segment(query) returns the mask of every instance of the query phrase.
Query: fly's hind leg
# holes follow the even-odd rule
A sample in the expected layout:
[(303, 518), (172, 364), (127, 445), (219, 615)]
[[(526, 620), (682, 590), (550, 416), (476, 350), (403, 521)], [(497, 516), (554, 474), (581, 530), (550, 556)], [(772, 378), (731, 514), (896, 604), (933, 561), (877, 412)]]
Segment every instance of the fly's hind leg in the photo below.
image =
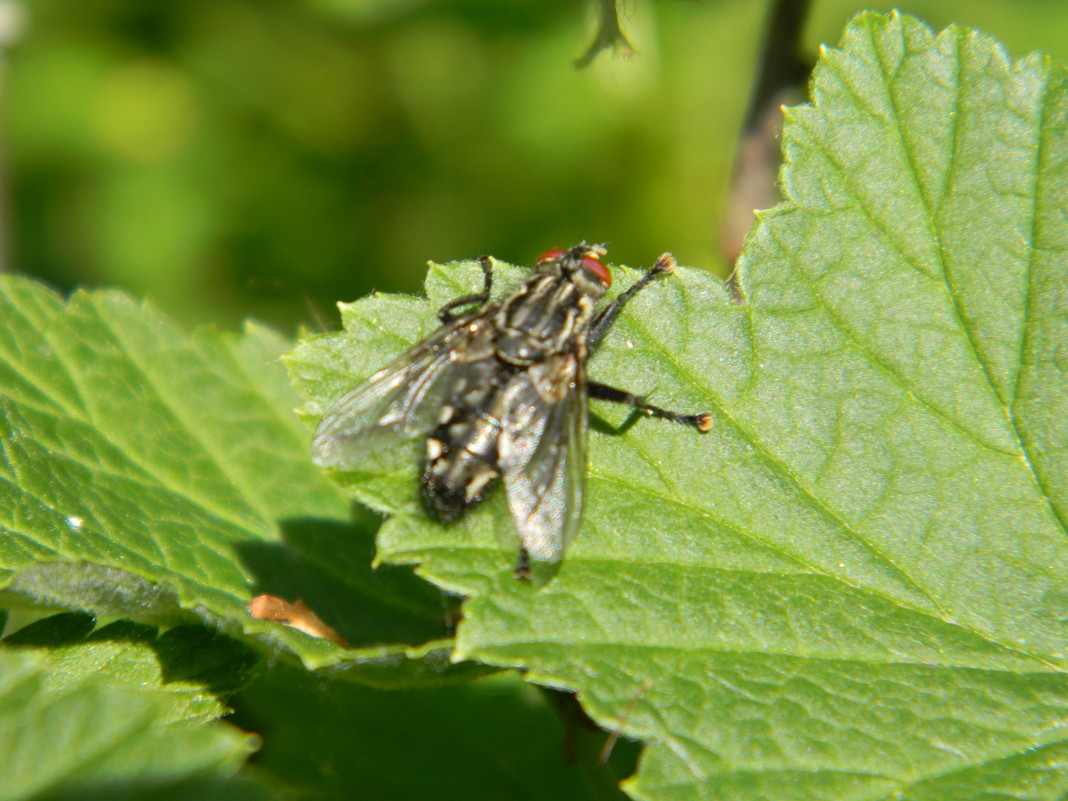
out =
[[(637, 414), (662, 418), (677, 423), (691, 426), (702, 432), (710, 430), (714, 421), (714, 416), (710, 413), (685, 414), (664, 409), (650, 403), (643, 397), (607, 385), (594, 382), (589, 382), (587, 387), (590, 398), (623, 404), (631, 406)], [(624, 431), (635, 421), (631, 418), (623, 427)]]
[(601, 311), (593, 321), (587, 339), (587, 345), (590, 352), (594, 352), (609, 329), (622, 310), (625, 304), (659, 275), (671, 273), (678, 264), (670, 253), (664, 253), (657, 260), (651, 268), (637, 281)]
[(488, 301), (492, 287), (493, 269), (493, 258), (484, 254), (478, 258), (484, 277), (483, 290), (479, 293), (467, 295), (453, 300), (446, 304), (438, 310), (437, 315), (443, 324), (451, 323), (461, 315), (454, 313), (454, 309), (474, 303), (481, 305)]

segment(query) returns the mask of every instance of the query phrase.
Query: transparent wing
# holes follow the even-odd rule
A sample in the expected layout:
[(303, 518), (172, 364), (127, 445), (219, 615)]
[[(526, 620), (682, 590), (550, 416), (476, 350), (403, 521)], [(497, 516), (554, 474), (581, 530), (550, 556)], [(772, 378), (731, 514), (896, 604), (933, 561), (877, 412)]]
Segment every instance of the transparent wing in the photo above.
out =
[(442, 328), (420, 342), (340, 399), (321, 420), (312, 443), (312, 461), (323, 467), (353, 467), (366, 457), (391, 446), (423, 435), (432, 430), (456, 370), (465, 363), (463, 358), (471, 343), (486, 331), (466, 318)]
[(584, 368), (574, 356), (559, 356), (513, 377), (505, 390), (503, 427), (499, 440), (499, 458), (510, 509), (522, 542), (532, 560), (553, 563), (560, 561), (564, 551), (577, 532), (581, 518), (586, 470), (587, 400)]

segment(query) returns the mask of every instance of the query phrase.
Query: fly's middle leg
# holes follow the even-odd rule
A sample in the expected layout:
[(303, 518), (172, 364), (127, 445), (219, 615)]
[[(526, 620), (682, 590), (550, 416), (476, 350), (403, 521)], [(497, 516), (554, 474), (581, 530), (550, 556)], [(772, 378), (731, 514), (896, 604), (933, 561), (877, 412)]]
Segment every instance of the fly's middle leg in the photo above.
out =
[(664, 409), (650, 403), (643, 397), (601, 383), (589, 382), (587, 386), (589, 398), (629, 405), (637, 411), (648, 416), (654, 416), (677, 423), (691, 426), (702, 432), (706, 432), (712, 428), (714, 417), (711, 413), (705, 413), (685, 414)]
[(627, 302), (659, 275), (671, 273), (678, 264), (670, 253), (664, 253), (657, 260), (651, 268), (637, 281), (601, 311), (593, 321), (587, 339), (587, 345), (590, 352), (594, 352), (605, 335)]
[(459, 317), (453, 310), (460, 307), (476, 303), (480, 305), (486, 303), (489, 299), (492, 287), (493, 271), (493, 261), (492, 257), (484, 255), (478, 258), (483, 274), (483, 288), (481, 292), (460, 297), (453, 300), (446, 304), (438, 310), (437, 315), (441, 322), (447, 324)]

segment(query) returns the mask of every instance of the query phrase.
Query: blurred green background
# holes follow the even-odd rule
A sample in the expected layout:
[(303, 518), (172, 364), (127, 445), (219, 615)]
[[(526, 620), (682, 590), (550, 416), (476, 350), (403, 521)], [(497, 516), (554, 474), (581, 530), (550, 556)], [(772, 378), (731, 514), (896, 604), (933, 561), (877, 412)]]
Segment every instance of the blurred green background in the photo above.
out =
[[(0, 34), (7, 34), (0, 91), (3, 119), (4, 268), (44, 279), (65, 290), (80, 285), (121, 285), (188, 322), (217, 321), (228, 327), (250, 314), (291, 330), (297, 324), (330, 325), (334, 302), (377, 290), (418, 292), (428, 259), (444, 261), (489, 253), (527, 264), (542, 250), (579, 241), (609, 241), (612, 260), (643, 265), (668, 248), (685, 264), (727, 272), (716, 243), (723, 198), (751, 82), (766, 4), (749, 0), (627, 0), (622, 25), (638, 53), (630, 59), (605, 51), (583, 72), (572, 66), (594, 37), (595, 4), (575, 0), (0, 0)], [(1068, 4), (1061, 0), (930, 0), (899, 5), (939, 29), (952, 21), (982, 29), (1005, 41), (1014, 58), (1036, 48), (1068, 58)], [(834, 44), (848, 18), (867, 5), (814, 1), (804, 40), (813, 53), (820, 43)]]

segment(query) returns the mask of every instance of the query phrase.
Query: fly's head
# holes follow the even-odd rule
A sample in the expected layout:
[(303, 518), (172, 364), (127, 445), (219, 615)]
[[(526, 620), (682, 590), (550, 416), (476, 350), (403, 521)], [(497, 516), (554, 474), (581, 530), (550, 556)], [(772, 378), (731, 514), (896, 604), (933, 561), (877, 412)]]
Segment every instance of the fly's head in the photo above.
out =
[(612, 276), (603, 259), (607, 252), (603, 245), (588, 245), (584, 243), (568, 249), (557, 248), (547, 251), (538, 258), (536, 268), (539, 273), (564, 276), (574, 284), (579, 291), (595, 300), (601, 298), (611, 285)]

